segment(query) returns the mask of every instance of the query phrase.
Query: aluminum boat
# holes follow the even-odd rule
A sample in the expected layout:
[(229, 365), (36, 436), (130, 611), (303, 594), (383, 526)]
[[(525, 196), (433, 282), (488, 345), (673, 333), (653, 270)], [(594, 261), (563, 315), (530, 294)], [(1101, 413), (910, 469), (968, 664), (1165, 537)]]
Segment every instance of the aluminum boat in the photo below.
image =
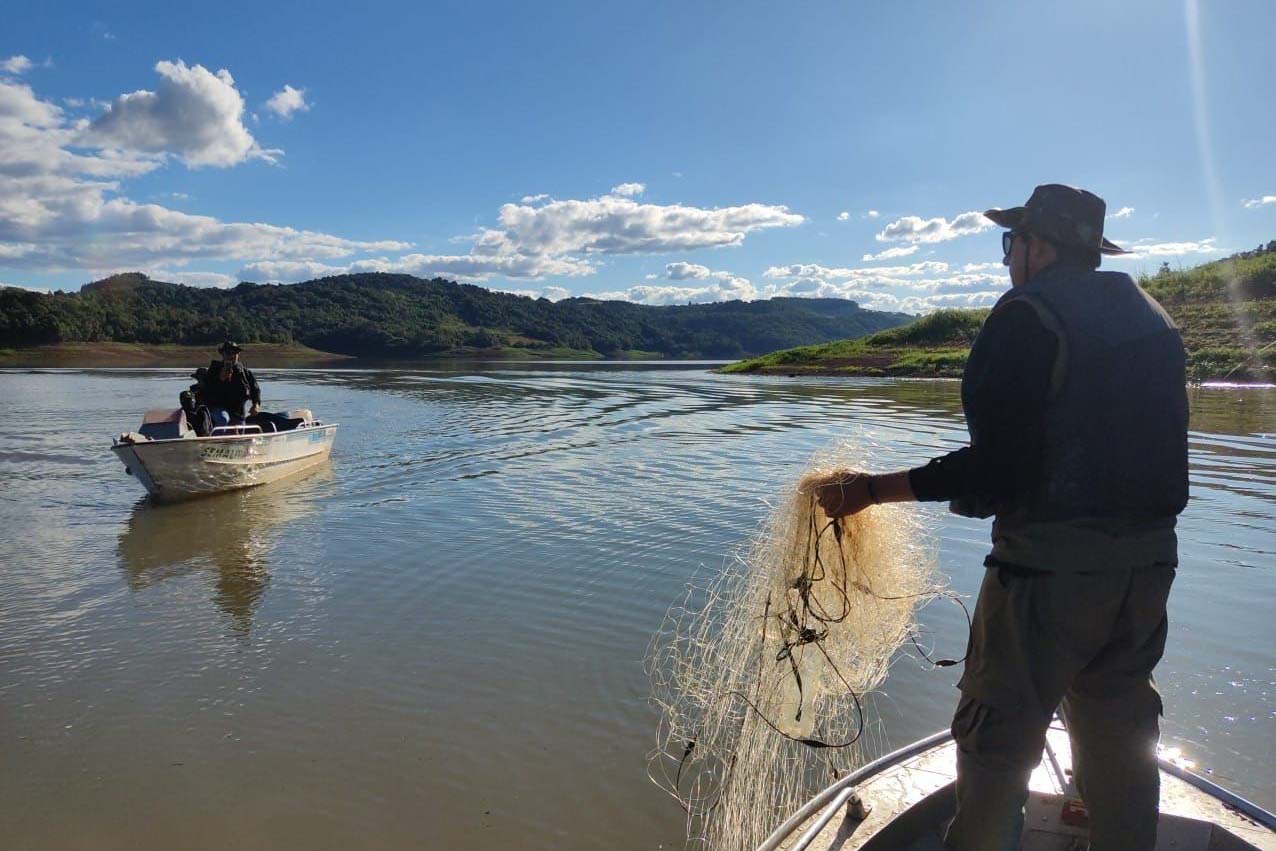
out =
[[(944, 829), (955, 811), (956, 745), (946, 730), (880, 758), (829, 786), (781, 824), (757, 851), (940, 851)], [(1191, 770), (1189, 764), (1173, 751), (1159, 753), (1161, 783), (1157, 851), (1276, 851), (1276, 816)], [(1072, 779), (1070, 746), (1062, 722), (1057, 720), (1049, 731), (1043, 760), (1032, 776), (1021, 844), (1022, 851), (1087, 849), (1088, 817)]]
[(154, 498), (163, 501), (173, 501), (272, 482), (313, 467), (329, 458), (337, 426), (316, 420), (309, 410), (291, 411), (287, 416), (303, 421), (297, 428), (285, 431), (269, 432), (256, 425), (225, 426), (214, 428), (209, 436), (199, 438), (187, 425), (181, 409), (147, 411), (139, 431), (124, 433), (114, 440), (112, 449), (124, 464), (127, 472), (137, 478)]

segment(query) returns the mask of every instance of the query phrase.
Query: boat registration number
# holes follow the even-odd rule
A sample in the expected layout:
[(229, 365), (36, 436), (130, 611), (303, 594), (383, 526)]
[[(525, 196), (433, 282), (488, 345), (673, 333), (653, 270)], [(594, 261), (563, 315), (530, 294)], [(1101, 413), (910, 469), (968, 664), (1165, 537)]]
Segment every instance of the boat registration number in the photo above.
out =
[(246, 446), (210, 446), (202, 448), (201, 455), (202, 459), (239, 460), (247, 458), (251, 453), (251, 448)]

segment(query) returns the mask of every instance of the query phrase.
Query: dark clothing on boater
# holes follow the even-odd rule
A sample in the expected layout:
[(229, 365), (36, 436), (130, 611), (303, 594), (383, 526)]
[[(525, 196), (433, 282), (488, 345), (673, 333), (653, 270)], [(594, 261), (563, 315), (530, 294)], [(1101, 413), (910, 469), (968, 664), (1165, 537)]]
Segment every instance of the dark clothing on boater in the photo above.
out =
[[(979, 442), (931, 460), (928, 464), (910, 471), (909, 478), (915, 497), (920, 501), (978, 500), (995, 504), (1011, 504), (1019, 494), (1027, 493), (1040, 474), (1045, 405), (1058, 346), (1055, 336), (1044, 328), (1033, 309), (1025, 304), (1009, 302), (990, 315), (978, 335), (979, 347), (971, 352), (965, 371), (972, 404), (967, 412), (973, 433), (979, 433)], [(996, 352), (1014, 352), (1013, 357), (995, 357)]]
[(1060, 535), (1079, 545), (1089, 535), (1099, 561), (1086, 568), (1176, 562), (1174, 519), (1187, 503), (1187, 410), (1183, 345), (1178, 331), (1161, 308), (1126, 275), (1055, 264), (1024, 285), (1006, 293), (991, 312), (972, 348), (963, 379), (962, 399), (972, 443), (909, 472), (910, 483), (918, 501), (950, 500), (955, 513), (975, 517), (995, 516), (990, 566), (1008, 563), (1037, 570), (1080, 570), (1056, 557)]
[(254, 406), (259, 406), (261, 402), (260, 388), (252, 372), (239, 363), (234, 364), (231, 377), (227, 380), (222, 380), (223, 361), (215, 360), (210, 363), (207, 376), (201, 387), (202, 395), (202, 402), (210, 408), (224, 409), (235, 417), (242, 417), (246, 401), (251, 401)]
[(918, 500), (948, 500), (954, 514), (993, 519), (991, 552), (974, 614), (959, 702), (952, 729), (958, 748), (957, 811), (946, 835), (947, 848), (995, 851), (1019, 847), (1029, 774), (1041, 758), (1047, 727), (1060, 707), (1070, 729), (1076, 782), (1088, 808), (1091, 848), (1148, 851), (1155, 846), (1159, 777), (1155, 751), (1162, 705), (1151, 674), (1163, 653), (1167, 632), (1166, 602), (1177, 566), (1176, 516), (1187, 503), (1187, 409), (1184, 353), (1181, 338), (1169, 316), (1129, 276), (1058, 263), (1006, 293), (992, 310), (971, 349), (961, 389), (971, 443), (908, 473)]

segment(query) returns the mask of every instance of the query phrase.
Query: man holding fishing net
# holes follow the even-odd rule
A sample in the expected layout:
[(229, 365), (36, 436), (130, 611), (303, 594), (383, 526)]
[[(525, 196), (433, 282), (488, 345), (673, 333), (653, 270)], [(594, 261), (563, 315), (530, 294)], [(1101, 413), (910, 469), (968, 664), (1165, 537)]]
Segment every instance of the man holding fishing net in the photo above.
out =
[(1056, 709), (1062, 708), (1072, 741), (1075, 777), (1089, 812), (1092, 849), (1153, 849), (1160, 787), (1155, 752), (1162, 703), (1151, 677), (1167, 638), (1166, 603), (1177, 563), (1176, 517), (1188, 501), (1185, 354), (1179, 332), (1164, 310), (1125, 273), (1099, 272), (1100, 255), (1125, 253), (1102, 236), (1106, 203), (1087, 191), (1052, 184), (1037, 187), (1024, 206), (984, 214), (1003, 228), (1003, 254), (1013, 285), (991, 311), (970, 352), (961, 385), (971, 444), (914, 470), (878, 475), (843, 472), (818, 489), (817, 500), (829, 516), (846, 516), (881, 502), (948, 501), (955, 514), (993, 519), (993, 545), (977, 603), (953, 731), (959, 749), (956, 814), (945, 840), (956, 849), (1018, 848), (1029, 775), (1041, 758), (1046, 730)]

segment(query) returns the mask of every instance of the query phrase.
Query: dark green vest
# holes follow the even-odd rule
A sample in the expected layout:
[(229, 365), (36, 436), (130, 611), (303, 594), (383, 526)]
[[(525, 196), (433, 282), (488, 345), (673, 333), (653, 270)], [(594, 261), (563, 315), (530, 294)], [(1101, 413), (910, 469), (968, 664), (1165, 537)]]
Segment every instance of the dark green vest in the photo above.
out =
[(1028, 498), (995, 518), (993, 558), (1046, 570), (1092, 570), (1178, 562), (1174, 519), (1186, 505), (1188, 493), (1187, 438), (1188, 415), (1184, 349), (1179, 331), (1160, 305), (1125, 274), (1055, 266), (1002, 298), (1027, 302), (1060, 343), (1047, 406), (1042, 477)]

